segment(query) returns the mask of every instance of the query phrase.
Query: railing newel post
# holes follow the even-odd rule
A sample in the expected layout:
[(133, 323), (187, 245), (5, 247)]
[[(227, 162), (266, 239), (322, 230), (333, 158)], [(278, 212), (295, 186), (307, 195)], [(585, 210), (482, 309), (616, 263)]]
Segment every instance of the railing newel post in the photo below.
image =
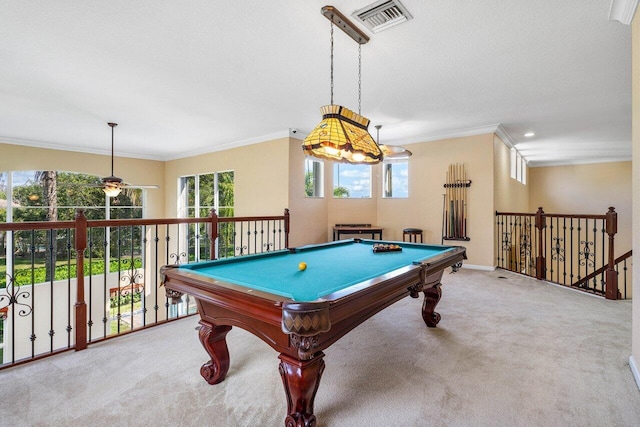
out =
[(615, 254), (614, 245), (615, 235), (617, 232), (617, 214), (614, 207), (609, 207), (609, 209), (605, 216), (606, 226), (606, 231), (609, 237), (608, 260), (608, 266), (605, 275), (606, 287), (605, 294), (607, 299), (612, 299), (614, 300), (619, 299), (618, 280), (618, 274), (615, 268)]
[(211, 236), (210, 241), (210, 259), (213, 260), (217, 259), (216, 248), (216, 242), (218, 238), (218, 218), (217, 214), (216, 209), (211, 209), (210, 213), (209, 234)]
[(537, 229), (538, 237), (538, 253), (536, 259), (536, 279), (541, 280), (545, 279), (546, 273), (546, 261), (543, 252), (544, 245), (543, 242), (544, 230), (546, 227), (546, 216), (544, 212), (542, 207), (539, 207), (535, 215), (535, 228)]
[(288, 208), (284, 208), (284, 217), (285, 237), (285, 248), (288, 249), (289, 247), (289, 240), (290, 220), (290, 213)]
[(87, 246), (87, 220), (83, 209), (78, 209), (74, 220), (75, 228), (75, 238), (77, 289), (75, 308), (75, 351), (83, 350), (87, 348), (87, 308), (84, 295), (84, 252)]

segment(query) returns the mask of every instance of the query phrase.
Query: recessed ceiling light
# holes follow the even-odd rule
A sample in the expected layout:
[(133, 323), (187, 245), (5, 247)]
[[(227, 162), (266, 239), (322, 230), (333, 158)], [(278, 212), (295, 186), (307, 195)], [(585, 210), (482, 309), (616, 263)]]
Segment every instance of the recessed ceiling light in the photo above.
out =
[(535, 133), (533, 132), (528, 132), (523, 135), (526, 137), (531, 137), (535, 136)]

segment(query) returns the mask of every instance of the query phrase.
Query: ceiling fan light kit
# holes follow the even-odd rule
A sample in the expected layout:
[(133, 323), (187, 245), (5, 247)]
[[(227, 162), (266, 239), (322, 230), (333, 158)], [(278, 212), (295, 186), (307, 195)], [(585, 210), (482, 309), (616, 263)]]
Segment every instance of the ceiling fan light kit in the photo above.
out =
[(119, 177), (113, 175), (113, 128), (119, 125), (116, 123), (107, 123), (111, 128), (111, 176), (108, 176), (102, 179), (102, 191), (109, 197), (117, 197), (122, 190), (122, 178), (117, 178)]
[(114, 176), (114, 129), (118, 124), (111, 122), (107, 124), (111, 127), (112, 132), (111, 139), (111, 175), (102, 179), (103, 185), (103, 190), (105, 194), (109, 197), (117, 197), (120, 193), (122, 189), (122, 179)]
[(125, 187), (132, 188), (158, 188), (158, 185), (135, 186), (131, 186), (123, 182), (123, 179), (115, 176), (114, 173), (114, 129), (118, 124), (110, 122), (107, 124), (112, 128), (111, 137), (111, 175), (107, 177), (102, 178), (102, 188), (105, 194), (109, 197), (117, 197)]

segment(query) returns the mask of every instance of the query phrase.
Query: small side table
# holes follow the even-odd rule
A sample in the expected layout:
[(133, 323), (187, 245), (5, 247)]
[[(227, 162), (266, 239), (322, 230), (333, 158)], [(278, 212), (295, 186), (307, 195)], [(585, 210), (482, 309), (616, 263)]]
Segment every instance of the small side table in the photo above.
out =
[(423, 243), (423, 230), (418, 228), (406, 228), (404, 229), (403, 230), (403, 241), (407, 241), (415, 243), (417, 243), (417, 238), (419, 235), (420, 239), (420, 243)]

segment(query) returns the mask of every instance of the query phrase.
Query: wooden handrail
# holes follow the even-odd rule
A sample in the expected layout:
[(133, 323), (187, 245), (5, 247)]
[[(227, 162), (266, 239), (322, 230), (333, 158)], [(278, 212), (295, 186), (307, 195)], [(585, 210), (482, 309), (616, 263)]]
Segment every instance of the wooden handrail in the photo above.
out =
[[(570, 219), (572, 224), (574, 219), (581, 220), (590, 220), (603, 222), (601, 232), (608, 243), (605, 265), (570, 286), (575, 286), (586, 283), (590, 279), (599, 274), (605, 274), (605, 282), (606, 287), (603, 291), (607, 299), (617, 299), (619, 294), (618, 287), (618, 275), (615, 269), (616, 262), (615, 255), (615, 236), (617, 232), (617, 213), (613, 207), (609, 207), (608, 211), (604, 214), (548, 214), (540, 207), (535, 214), (530, 213), (496, 212), (496, 217), (535, 217), (535, 240), (536, 246), (532, 245), (531, 249), (535, 254), (535, 277), (540, 280), (548, 278), (547, 263), (545, 250), (550, 244), (546, 240), (550, 235), (545, 231), (548, 225), (553, 228), (552, 218), (557, 222), (561, 219)], [(564, 239), (555, 237), (555, 250), (558, 245), (558, 252), (551, 255), (553, 261), (555, 255), (559, 258), (561, 249), (558, 242)], [(507, 231), (506, 236), (511, 234)], [(589, 252), (587, 247), (585, 253)], [(605, 245), (603, 241), (603, 251)]]
[[(285, 248), (289, 246), (290, 215), (288, 209), (284, 209), (284, 214), (279, 216), (270, 216), (218, 217), (214, 209), (210, 212), (210, 216), (205, 218), (178, 218), (144, 219), (89, 220), (85, 216), (83, 209), (78, 209), (74, 220), (69, 221), (0, 223), (0, 232), (70, 229), (74, 231), (74, 248), (76, 256), (76, 297), (73, 330), (75, 334), (75, 350), (81, 350), (86, 349), (88, 344), (87, 337), (87, 303), (85, 302), (84, 253), (87, 248), (87, 231), (94, 227), (152, 226), (157, 225), (198, 224), (208, 224), (211, 239), (211, 256), (215, 258), (215, 245), (218, 235), (218, 223), (273, 221), (283, 221)], [(0, 312), (0, 316), (5, 315), (8, 308), (4, 307)]]
[[(609, 268), (609, 265), (607, 264), (594, 271), (571, 285), (577, 287), (578, 287), (586, 282), (603, 273)], [(629, 258), (632, 256), (632, 249), (614, 260), (614, 266)]]

